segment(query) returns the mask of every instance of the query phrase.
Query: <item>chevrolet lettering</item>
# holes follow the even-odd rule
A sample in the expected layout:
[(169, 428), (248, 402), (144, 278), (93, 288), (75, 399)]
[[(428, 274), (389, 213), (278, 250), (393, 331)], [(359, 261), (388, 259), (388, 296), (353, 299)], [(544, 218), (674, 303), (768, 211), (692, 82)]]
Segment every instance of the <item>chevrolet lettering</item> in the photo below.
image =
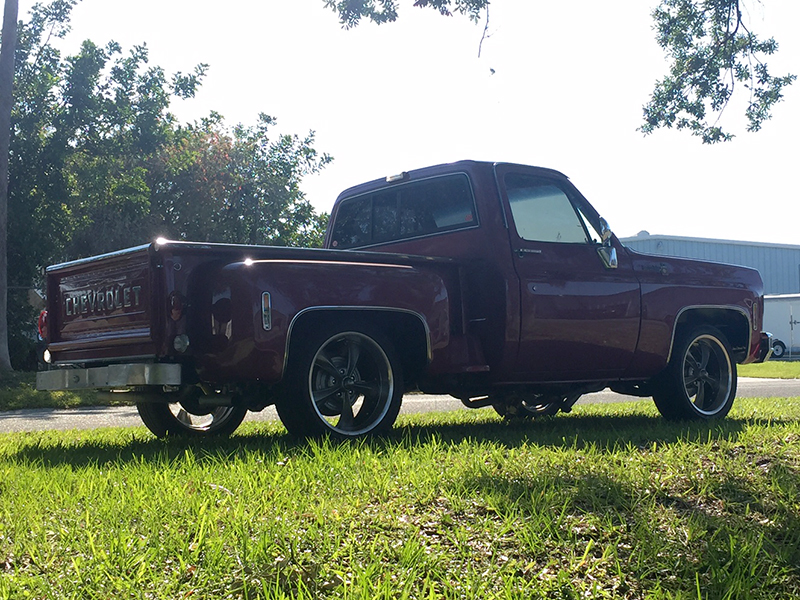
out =
[(149, 244), (47, 268), (48, 312), (40, 318), (40, 330), (48, 342), (49, 370), (38, 373), (38, 389), (95, 388), (136, 405), (144, 424), (157, 436), (182, 435), (211, 437), (231, 434), (248, 413), (273, 405), (291, 435), (354, 438), (385, 432), (394, 424), (406, 391), (453, 395), (469, 408), (487, 407), (508, 418), (531, 419), (568, 411), (582, 395), (608, 388), (624, 394), (651, 398), (666, 419), (706, 421), (726, 417), (737, 394), (737, 365), (763, 361), (770, 355), (770, 335), (763, 331), (763, 282), (758, 272), (745, 267), (638, 253), (622, 245), (599, 213), (563, 174), (549, 169), (506, 163), (465, 161), (394, 174), (347, 189), (335, 200), (322, 249), (182, 242), (159, 239)]
[(142, 286), (138, 285), (127, 286), (123, 285), (113, 285), (83, 292), (65, 292), (63, 303), (65, 316), (70, 317), (82, 315), (100, 315), (107, 314), (120, 309), (137, 308), (141, 306), (141, 298)]

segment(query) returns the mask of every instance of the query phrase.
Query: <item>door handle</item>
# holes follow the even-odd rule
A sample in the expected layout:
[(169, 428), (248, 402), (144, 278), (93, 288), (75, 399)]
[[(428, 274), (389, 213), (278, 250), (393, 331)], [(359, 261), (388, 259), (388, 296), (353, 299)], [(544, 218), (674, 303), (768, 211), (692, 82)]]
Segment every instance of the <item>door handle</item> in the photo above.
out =
[(525, 255), (532, 254), (542, 254), (542, 250), (523, 248), (519, 248), (515, 250), (515, 251), (519, 258), (523, 258)]

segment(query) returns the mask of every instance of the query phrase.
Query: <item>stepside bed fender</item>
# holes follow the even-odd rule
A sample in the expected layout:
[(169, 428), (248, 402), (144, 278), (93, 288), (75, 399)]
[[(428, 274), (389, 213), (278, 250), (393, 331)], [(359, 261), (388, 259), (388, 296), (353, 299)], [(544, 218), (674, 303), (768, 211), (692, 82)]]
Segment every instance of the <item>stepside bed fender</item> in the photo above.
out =
[[(330, 321), (346, 324), (368, 321), (375, 328), (382, 330), (395, 346), (401, 356), (409, 356), (406, 368), (417, 372), (436, 361), (437, 351), (449, 345), (451, 332), (451, 298), (443, 277), (431, 270), (403, 264), (377, 264), (362, 262), (275, 260), (257, 260), (228, 263), (209, 282), (211, 295), (225, 295), (230, 288), (235, 322), (230, 345), (239, 345), (236, 352), (231, 348), (228, 354), (243, 357), (243, 363), (256, 364), (242, 352), (249, 342), (252, 348), (247, 354), (262, 353), (261, 365), (270, 365), (259, 375), (270, 382), (283, 378), (293, 345), (302, 343), (303, 332)], [(242, 367), (253, 376), (254, 366)]]

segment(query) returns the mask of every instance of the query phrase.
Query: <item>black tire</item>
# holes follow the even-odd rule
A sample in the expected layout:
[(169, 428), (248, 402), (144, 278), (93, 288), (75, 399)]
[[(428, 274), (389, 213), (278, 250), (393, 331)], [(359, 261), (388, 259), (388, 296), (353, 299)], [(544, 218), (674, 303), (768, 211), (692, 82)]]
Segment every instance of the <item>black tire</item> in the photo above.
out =
[(732, 359), (730, 346), (724, 335), (716, 328), (705, 326), (690, 331), (681, 337), (674, 348), (670, 363), (657, 384), (653, 399), (663, 417), (669, 420), (711, 420), (725, 417), (729, 412), (735, 399), (737, 384), (736, 364)]
[(150, 431), (159, 438), (170, 436), (201, 437), (227, 437), (237, 429), (247, 414), (247, 408), (239, 406), (220, 406), (199, 410), (190, 404), (174, 403), (144, 402), (136, 404), (137, 410), (143, 422)]
[(772, 347), (772, 358), (781, 358), (785, 355), (786, 351), (786, 346), (783, 342), (779, 340), (774, 340)]
[(329, 435), (344, 439), (351, 439), (385, 432), (392, 426), (398, 415), (403, 393), (402, 368), (392, 345), (381, 333), (363, 325), (327, 327), (315, 332), (299, 347), (291, 351), (287, 370), (287, 390), (275, 405), (282, 422), (291, 434), (301, 437)]

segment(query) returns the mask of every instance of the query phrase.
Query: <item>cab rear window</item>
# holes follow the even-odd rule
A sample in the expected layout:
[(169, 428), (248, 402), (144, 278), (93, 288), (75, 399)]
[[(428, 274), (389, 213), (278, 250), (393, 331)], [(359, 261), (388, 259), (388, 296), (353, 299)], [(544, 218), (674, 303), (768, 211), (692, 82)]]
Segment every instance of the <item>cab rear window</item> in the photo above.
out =
[(360, 247), (429, 235), (470, 227), (478, 226), (474, 198), (468, 177), (464, 174), (456, 174), (402, 184), (343, 200), (338, 208), (331, 237), (331, 247), (340, 249)]

